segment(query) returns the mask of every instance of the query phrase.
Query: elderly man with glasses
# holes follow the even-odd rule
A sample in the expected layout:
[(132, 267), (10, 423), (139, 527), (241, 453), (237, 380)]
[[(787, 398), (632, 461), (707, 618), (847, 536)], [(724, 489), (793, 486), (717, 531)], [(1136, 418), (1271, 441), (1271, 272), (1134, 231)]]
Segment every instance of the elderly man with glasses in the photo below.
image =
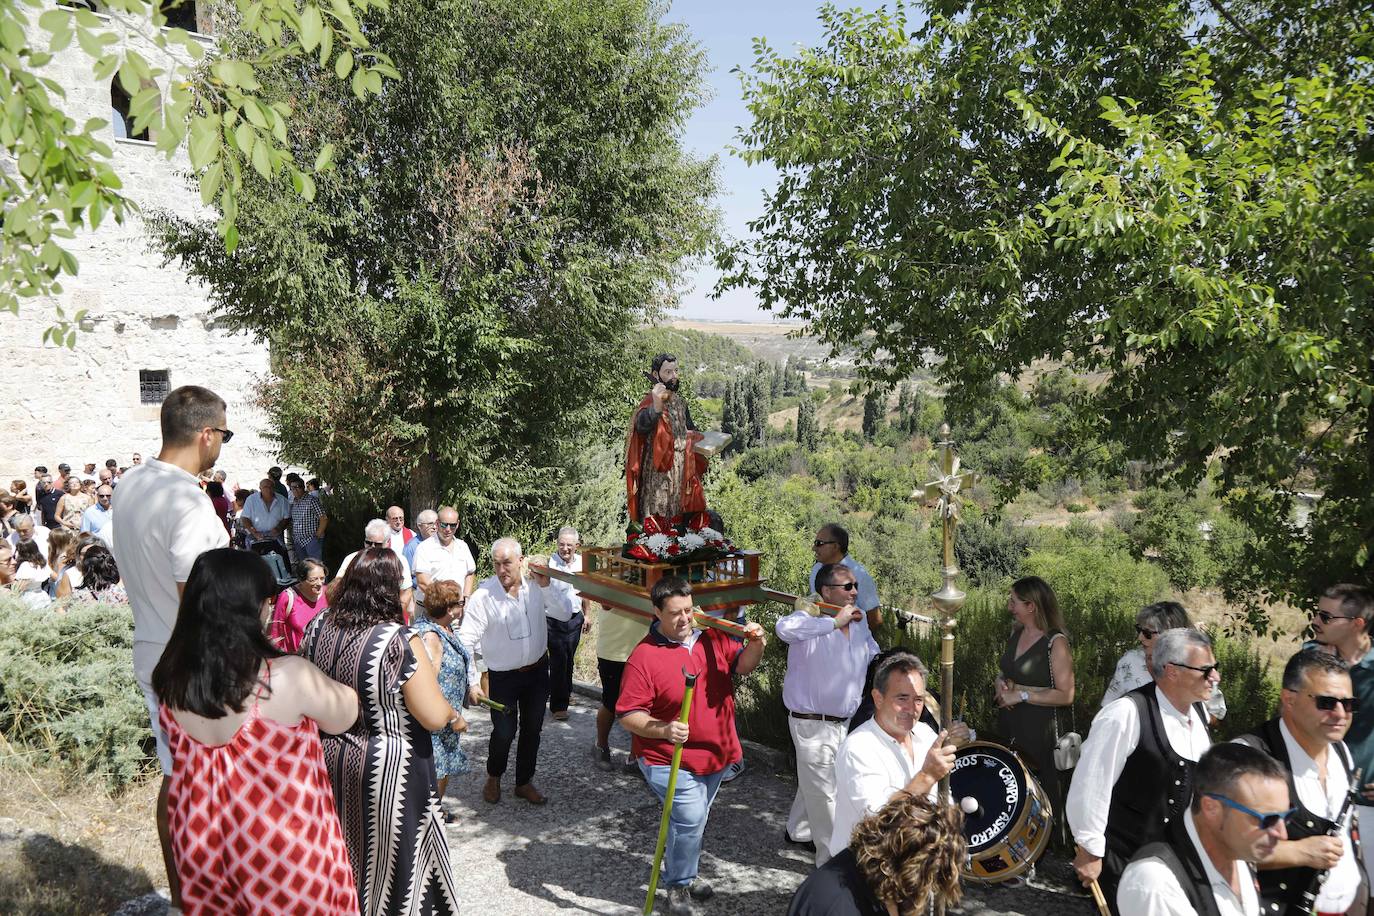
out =
[(1102, 709), (1094, 719), (1069, 790), (1065, 811), (1079, 851), (1074, 860), (1075, 870), (1085, 886), (1097, 879), (1108, 902), (1113, 903), (1123, 869), (1141, 847), (1164, 839), (1170, 824), (1182, 817), (1192, 796), (1192, 777), (1198, 761), (1211, 744), (1204, 705), (1219, 678), (1210, 638), (1196, 629), (1170, 629), (1156, 636), (1151, 663), (1154, 681), (1136, 689)]
[(786, 839), (801, 843), (798, 834), (809, 833), (815, 841), (815, 863), (819, 868), (837, 851), (830, 848), (836, 801), (835, 756), (848, 731), (848, 722), (859, 706), (868, 664), (878, 652), (863, 611), (854, 604), (858, 585), (853, 570), (837, 563), (823, 565), (815, 578), (821, 602), (843, 608), (836, 616), (812, 615), (804, 605), (776, 622), (775, 632), (788, 646), (788, 659), (782, 697), (787, 708), (789, 729), (796, 750), (798, 787), (788, 819)]
[[(374, 518), (367, 523), (364, 529), (364, 539), (360, 548), (347, 555), (341, 563), (335, 576), (335, 580), (341, 579), (350, 567), (355, 557), (365, 548), (389, 548), (388, 525), (384, 519)], [(413, 577), (411, 566), (401, 557), (402, 576), (401, 581), (401, 602), (407, 622), (413, 617), (415, 603), (411, 584)]]
[(80, 532), (93, 534), (108, 546), (112, 543), (110, 525), (112, 520), (111, 503), (114, 488), (106, 481), (97, 487), (95, 504), (89, 507), (83, 512), (80, 525)]
[[(1355, 774), (1353, 758), (1343, 742), (1359, 704), (1353, 695), (1349, 669), (1344, 661), (1318, 648), (1308, 648), (1290, 658), (1283, 673), (1280, 715), (1236, 740), (1263, 751), (1287, 767), (1289, 793), (1294, 810), (1286, 820), (1287, 839), (1280, 839), (1272, 855), (1260, 867), (1260, 889), (1265, 911), (1298, 913), (1313, 910), (1320, 914), (1345, 913), (1366, 895), (1350, 819), (1342, 822)], [(1304, 901), (1304, 892), (1317, 887), (1315, 901)]]
[[(1333, 653), (1348, 665), (1354, 695), (1363, 704), (1354, 714), (1344, 742), (1353, 755), (1355, 766), (1363, 771), (1362, 795), (1357, 804), (1358, 817), (1366, 826), (1374, 824), (1374, 767), (1374, 648), (1370, 633), (1374, 626), (1374, 592), (1363, 586), (1347, 583), (1330, 586), (1320, 596), (1311, 623), (1313, 641), (1303, 647), (1320, 646)], [(1362, 844), (1365, 870), (1374, 875), (1374, 841)]]
[[(435, 535), (437, 528), (437, 511), (430, 509), (424, 509), (416, 515), (416, 536), (410, 539), (404, 546), (402, 552), (402, 558), (413, 570), (415, 565), (415, 556), (419, 547), (422, 543)], [(417, 585), (412, 578), (412, 586)]]
[(815, 559), (811, 572), (809, 584), (812, 592), (817, 590), (816, 582), (819, 570), (826, 564), (842, 564), (853, 572), (856, 585), (855, 601), (850, 602), (865, 612), (870, 630), (875, 631), (881, 626), (882, 616), (879, 608), (880, 602), (875, 582), (866, 569), (849, 555), (849, 533), (838, 524), (831, 523), (821, 527), (814, 538), (812, 547)]

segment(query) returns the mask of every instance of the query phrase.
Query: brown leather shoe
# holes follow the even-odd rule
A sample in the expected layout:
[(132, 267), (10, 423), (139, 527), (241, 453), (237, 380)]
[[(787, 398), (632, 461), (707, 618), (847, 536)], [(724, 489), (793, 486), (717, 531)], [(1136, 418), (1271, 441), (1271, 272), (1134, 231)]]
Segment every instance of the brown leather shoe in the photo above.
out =
[(552, 718), (557, 721), (567, 721), (569, 718), (569, 713), (565, 710), (560, 711), (556, 711), (552, 713)]
[(547, 798), (534, 787), (532, 783), (527, 784), (515, 787), (513, 791), (514, 795), (523, 799), (534, 805), (543, 805), (547, 803)]
[(500, 782), (498, 778), (494, 777), (488, 777), (484, 785), (482, 792), (482, 797), (484, 801), (493, 804), (499, 802), (501, 795)]

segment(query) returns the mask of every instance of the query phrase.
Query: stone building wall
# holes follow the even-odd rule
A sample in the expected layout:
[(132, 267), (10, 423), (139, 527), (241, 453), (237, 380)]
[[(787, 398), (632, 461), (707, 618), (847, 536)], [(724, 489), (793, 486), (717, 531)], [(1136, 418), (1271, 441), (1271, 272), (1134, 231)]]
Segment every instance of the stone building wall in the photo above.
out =
[[(67, 243), (81, 264), (77, 277), (63, 279), (63, 293), (53, 302), (23, 302), (19, 316), (0, 311), (0, 331), (8, 364), (4, 394), (0, 396), (0, 480), (6, 490), (11, 477), (31, 478), (35, 463), (54, 469), (64, 460), (78, 470), (83, 463), (111, 458), (126, 466), (133, 452), (154, 456), (159, 445), (158, 404), (141, 401), (140, 370), (166, 371), (169, 385), (199, 384), (217, 391), (228, 403), (228, 425), (236, 437), (223, 451), (220, 464), (233, 479), (251, 484), (276, 460), (261, 431), (263, 419), (249, 404), (258, 380), (268, 371), (267, 345), (217, 327), (210, 314), (207, 291), (151, 250), (139, 216), (120, 225), (111, 220)], [(190, 168), (184, 150), (169, 161), (148, 142), (116, 138), (111, 127), (112, 164), (124, 183), (124, 193), (146, 211), (164, 209), (183, 216), (209, 217), (196, 192), (179, 173)], [(79, 125), (92, 117), (112, 120), (110, 84), (93, 80), (90, 61), (73, 42), (45, 71), (67, 89), (66, 111)], [(88, 310), (73, 350), (42, 343), (43, 331), (53, 323), (56, 303), (70, 316), (80, 309)], [(155, 63), (160, 52), (144, 39), (126, 31), (127, 39)], [(46, 48), (45, 35), (35, 29), (34, 43)]]

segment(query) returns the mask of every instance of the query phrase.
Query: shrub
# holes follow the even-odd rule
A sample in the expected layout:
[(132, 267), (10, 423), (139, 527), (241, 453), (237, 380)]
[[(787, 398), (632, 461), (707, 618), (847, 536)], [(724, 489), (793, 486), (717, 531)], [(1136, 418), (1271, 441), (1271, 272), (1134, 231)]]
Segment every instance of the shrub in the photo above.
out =
[(8, 596), (0, 596), (0, 734), (19, 749), (64, 764), (73, 774), (98, 775), (114, 790), (128, 784), (150, 767), (151, 737), (146, 706), (132, 671), (133, 614), (127, 605), (73, 603), (64, 615), (51, 610), (37, 613)]

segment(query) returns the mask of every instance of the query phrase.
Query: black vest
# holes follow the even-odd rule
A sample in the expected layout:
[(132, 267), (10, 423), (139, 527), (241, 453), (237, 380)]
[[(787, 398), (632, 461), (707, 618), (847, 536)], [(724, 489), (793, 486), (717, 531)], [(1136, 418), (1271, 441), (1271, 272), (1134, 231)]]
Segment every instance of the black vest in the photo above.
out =
[[(1260, 725), (1255, 731), (1235, 740), (1264, 751), (1284, 765), (1287, 776), (1291, 805), (1298, 809), (1285, 821), (1287, 840), (1297, 840), (1328, 833), (1335, 822), (1317, 815), (1304, 807), (1297, 793), (1286, 743), (1279, 728), (1280, 719), (1276, 718)], [(1288, 912), (1305, 913), (1309, 904), (1303, 898), (1304, 892), (1314, 885), (1317, 870), (1303, 867), (1259, 871), (1262, 902), (1262, 912), (1274, 916)], [(1353, 764), (1343, 743), (1332, 746), (1349, 780), (1353, 779)], [(1354, 847), (1354, 859), (1364, 881), (1360, 850)]]
[[(1135, 704), (1140, 724), (1140, 736), (1135, 750), (1127, 759), (1113, 790), (1105, 836), (1107, 850), (1123, 868), (1143, 846), (1163, 840), (1171, 824), (1179, 823), (1192, 798), (1192, 784), (1196, 763), (1176, 754), (1169, 743), (1162, 719), (1154, 683), (1150, 682), (1126, 694), (1126, 698)], [(1206, 715), (1202, 711), (1201, 717), (1205, 731)]]
[[(1168, 867), (1175, 877), (1193, 909), (1200, 916), (1220, 916), (1219, 908), (1204, 866), (1196, 849), (1187, 833), (1182, 815), (1172, 819), (1165, 839), (1153, 842), (1140, 849), (1132, 859), (1137, 860), (1149, 857), (1157, 857)], [(1241, 880), (1255, 880), (1253, 867), (1246, 863), (1242, 863), (1245, 870)]]

